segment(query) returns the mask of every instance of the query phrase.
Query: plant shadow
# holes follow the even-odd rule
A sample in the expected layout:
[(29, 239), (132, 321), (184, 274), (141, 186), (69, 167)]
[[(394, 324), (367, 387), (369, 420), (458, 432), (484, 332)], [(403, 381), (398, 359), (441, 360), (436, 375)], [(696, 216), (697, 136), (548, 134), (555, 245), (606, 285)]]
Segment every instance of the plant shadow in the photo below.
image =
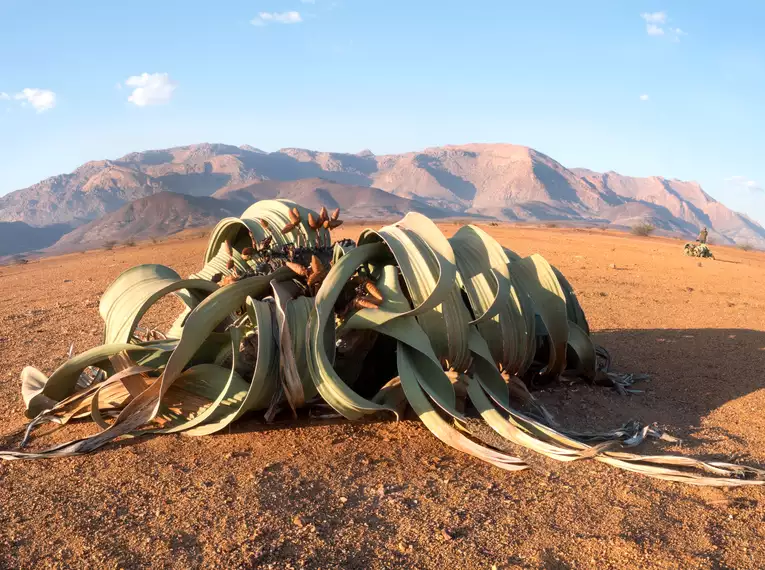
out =
[[(535, 393), (563, 427), (578, 430), (603, 430), (615, 428), (635, 419), (647, 423), (654, 423), (672, 435), (681, 438), (683, 447), (693, 449), (727, 440), (745, 449), (735, 458), (757, 463), (757, 459), (749, 457), (746, 451), (747, 440), (734, 425), (724, 427), (707, 421), (710, 414), (732, 402), (765, 388), (757, 371), (765, 370), (765, 332), (745, 329), (651, 329), (647, 330), (610, 330), (593, 333), (593, 341), (608, 348), (611, 354), (614, 372), (649, 373), (651, 380), (635, 385), (643, 392), (624, 396), (611, 389), (587, 384), (556, 384)], [(301, 410), (296, 417), (285, 411), (272, 423), (265, 423), (260, 414), (249, 414), (224, 433), (245, 433), (342, 424), (348, 421), (340, 417), (327, 419), (312, 417), (312, 412)], [(364, 424), (390, 422), (392, 418), (381, 416), (362, 420)], [(729, 456), (693, 453), (704, 459), (731, 460)], [(658, 450), (656, 445), (648, 443), (647, 447)], [(738, 409), (731, 408), (730, 414), (739, 413)]]
[[(656, 424), (682, 440), (684, 446), (692, 448), (725, 440), (745, 446), (746, 441), (735, 426), (746, 422), (744, 416), (727, 427), (710, 424), (709, 416), (726, 405), (765, 388), (760, 371), (765, 370), (765, 332), (746, 329), (647, 329), (643, 330), (610, 330), (593, 333), (593, 341), (607, 348), (611, 354), (614, 372), (650, 374), (650, 380), (634, 386), (643, 393), (622, 396), (613, 391), (587, 385), (568, 387), (557, 385), (540, 393), (539, 397), (563, 425), (577, 429), (609, 429), (633, 419)], [(744, 413), (743, 405), (728, 407), (725, 418)]]

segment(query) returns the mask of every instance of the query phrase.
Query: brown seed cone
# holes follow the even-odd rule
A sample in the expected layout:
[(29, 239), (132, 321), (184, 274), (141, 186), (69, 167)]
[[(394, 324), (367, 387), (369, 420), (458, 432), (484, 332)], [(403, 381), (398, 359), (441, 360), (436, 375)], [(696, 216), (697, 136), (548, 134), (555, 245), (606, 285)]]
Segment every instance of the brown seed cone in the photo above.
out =
[(297, 224), (301, 221), (301, 217), (299, 212), (297, 208), (293, 207), (289, 212), (289, 216), (292, 223)]
[(320, 259), (316, 255), (312, 255), (311, 262), (311, 269), (313, 273), (320, 273), (325, 270), (325, 268)]
[(367, 280), (362, 284), (367, 293), (372, 297), (381, 302), (384, 301), (384, 297), (376, 285), (376, 284), (369, 280)]
[(312, 213), (308, 213), (308, 224), (311, 229), (316, 230), (320, 228), (321, 226), (321, 220), (319, 219), (320, 220), (315, 219)]
[(308, 286), (312, 286), (320, 284), (325, 279), (328, 272), (326, 270), (316, 273), (312, 273), (308, 279)]
[(338, 207), (332, 212), (330, 220), (335, 221), (339, 218), (340, 211), (340, 208)]
[(219, 283), (219, 287), (224, 287), (237, 281), (239, 277), (239, 276), (235, 274), (231, 274), (224, 277), (222, 279)]
[(241, 255), (242, 259), (246, 261), (250, 260), (254, 255), (256, 251), (252, 248), (250, 247), (246, 247), (242, 250)]
[(282, 234), (286, 234), (292, 231), (296, 227), (297, 223), (289, 223), (282, 228)]
[(304, 277), (308, 276), (309, 272), (307, 268), (297, 263), (291, 261), (284, 263), (287, 267), (300, 276)]
[(343, 220), (337, 220), (332, 220), (328, 221), (328, 225), (329, 229), (333, 229), (343, 224)]
[(379, 307), (378, 301), (371, 297), (366, 296), (362, 297), (356, 297), (353, 301), (353, 305), (355, 309), (360, 309), (364, 308), (369, 309), (378, 309)]
[(264, 250), (268, 249), (271, 244), (272, 240), (272, 237), (273, 236), (269, 235), (262, 241), (259, 248), (260, 250)]
[(269, 227), (267, 220), (263, 219), (259, 219), (258, 221), (262, 228), (267, 230)]
[(235, 266), (235, 263), (233, 259), (231, 257), (227, 262), (227, 268), (228, 270), (232, 270)]
[(330, 223), (332, 223), (328, 220), (325, 220), (323, 223), (324, 228), (328, 229), (330, 227)]
[(323, 205), (320, 211), (320, 220), (324, 221), (329, 219), (328, 212), (326, 208)]

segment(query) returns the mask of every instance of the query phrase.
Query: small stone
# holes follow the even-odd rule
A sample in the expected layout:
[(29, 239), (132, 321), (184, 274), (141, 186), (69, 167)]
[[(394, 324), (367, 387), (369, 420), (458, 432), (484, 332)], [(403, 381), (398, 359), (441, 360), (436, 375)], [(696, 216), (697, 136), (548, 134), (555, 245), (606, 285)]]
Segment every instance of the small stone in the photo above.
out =
[(340, 497), (340, 502), (344, 504), (345, 503), (346, 503), (348, 499), (345, 497)]
[(299, 528), (303, 528), (304, 524), (301, 519), (298, 515), (297, 515), (293, 517), (292, 522), (293, 524)]
[(444, 529), (441, 530), (441, 534), (445, 540), (452, 540), (453, 537)]

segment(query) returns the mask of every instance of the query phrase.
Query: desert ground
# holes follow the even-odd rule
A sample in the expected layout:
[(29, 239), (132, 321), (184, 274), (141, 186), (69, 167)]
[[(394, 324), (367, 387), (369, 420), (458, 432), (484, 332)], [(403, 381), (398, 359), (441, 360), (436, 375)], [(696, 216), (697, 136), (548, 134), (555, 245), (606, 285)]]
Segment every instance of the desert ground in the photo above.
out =
[[(561, 464), (518, 448), (534, 469), (509, 474), (446, 447), (417, 422), (286, 420), (268, 426), (255, 417), (243, 419), (226, 434), (196, 438), (178, 435), (126, 440), (89, 456), (53, 460), (0, 462), (0, 568), (372, 568), (559, 569), (760, 569), (765, 567), (765, 487), (714, 490), (649, 479), (591, 461)], [(622, 396), (607, 388), (582, 385), (549, 389), (540, 396), (564, 426), (609, 429), (633, 418), (654, 422), (685, 441), (682, 445), (647, 443), (641, 449), (649, 453), (667, 451), (765, 466), (765, 254), (713, 246), (717, 261), (684, 257), (680, 241), (655, 237), (641, 238), (598, 230), (496, 226), (482, 226), (505, 245), (521, 254), (540, 253), (561, 269), (575, 288), (598, 342), (612, 351), (615, 370), (650, 373), (644, 393)], [(0, 445), (12, 445), (19, 437), (1, 437), (25, 425), (18, 375), (26, 364), (50, 373), (64, 359), (72, 342), (79, 352), (99, 343), (103, 327), (97, 309), (100, 294), (121, 271), (140, 263), (165, 263), (185, 276), (200, 267), (206, 239), (194, 237), (49, 258), (0, 269)], [(61, 431), (41, 430), (41, 442), (58, 443), (91, 432), (92, 424), (78, 424)], [(164, 323), (174, 307), (166, 302), (149, 317)], [(335, 237), (356, 237), (361, 228), (350, 226)], [(445, 234), (453, 233), (458, 225), (442, 224)]]

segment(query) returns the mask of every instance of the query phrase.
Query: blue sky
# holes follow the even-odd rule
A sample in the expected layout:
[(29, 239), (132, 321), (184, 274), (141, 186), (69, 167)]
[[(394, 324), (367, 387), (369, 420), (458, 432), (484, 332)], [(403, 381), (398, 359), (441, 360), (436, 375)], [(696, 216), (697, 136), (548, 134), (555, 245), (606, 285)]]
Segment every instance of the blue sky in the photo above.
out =
[(379, 154), (468, 142), (507, 142), (532, 146), (566, 165), (638, 176), (654, 175), (699, 181), (711, 195), (765, 224), (765, 2), (591, 0), (587, 1), (265, 0), (229, 1), (164, 0), (120, 2), (81, 0), (0, 0), (0, 195), (95, 159), (114, 158), (133, 151), (201, 142), (247, 143), (270, 151), (287, 146), (354, 152), (368, 148)]

